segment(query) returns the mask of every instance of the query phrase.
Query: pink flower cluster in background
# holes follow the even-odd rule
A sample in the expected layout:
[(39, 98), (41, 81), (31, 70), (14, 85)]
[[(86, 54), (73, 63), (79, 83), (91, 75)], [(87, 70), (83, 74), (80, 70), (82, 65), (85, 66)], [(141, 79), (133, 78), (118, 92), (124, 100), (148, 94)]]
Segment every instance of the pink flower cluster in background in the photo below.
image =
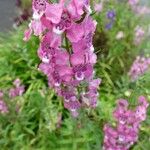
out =
[(18, 96), (22, 96), (23, 92), (24, 94), (25, 89), (24, 85), (21, 85), (21, 83), (20, 79), (16, 79), (13, 83), (13, 85), (16, 87), (11, 88), (9, 91), (9, 97), (13, 98), (14, 97)]
[(128, 3), (131, 7), (133, 11), (139, 15), (143, 15), (148, 14), (150, 13), (150, 8), (148, 6), (144, 5), (140, 5), (140, 0), (128, 0)]
[(98, 94), (97, 90), (101, 81), (98, 79), (94, 79), (95, 74), (93, 68), (97, 58), (94, 52), (94, 48), (92, 42), (93, 37), (96, 27), (96, 21), (92, 19), (90, 15), (91, 11), (89, 1), (87, 0), (68, 0), (70, 1), (61, 0), (57, 3), (49, 3), (45, 0), (33, 0), (33, 19), (32, 19), (28, 29), (25, 31), (25, 35), (24, 40), (28, 40), (33, 32), (34, 35), (39, 36), (41, 40), (40, 45), (38, 51), (38, 55), (42, 62), (39, 66), (39, 69), (47, 76), (48, 80), (49, 87), (53, 88), (59, 96), (64, 99), (64, 106), (71, 112), (73, 116), (78, 116), (78, 110), (82, 107), (90, 107), (95, 108), (97, 104), (97, 100)]
[(135, 35), (134, 42), (137, 46), (138, 45), (142, 42), (144, 38), (145, 32), (143, 28), (139, 26), (138, 25), (135, 29)]
[(145, 73), (145, 72), (149, 70), (147, 69), (150, 69), (150, 58), (149, 58), (138, 56), (134, 62), (133, 63), (129, 72), (129, 77), (130, 75), (131, 80), (133, 80), (133, 81), (138, 79), (138, 77), (139, 77)]
[(143, 15), (150, 14), (150, 8), (146, 6), (137, 6), (135, 10), (135, 13), (136, 11), (139, 15)]
[[(9, 98), (11, 99), (18, 96), (22, 96), (25, 90), (25, 89), (24, 85), (21, 85), (21, 83), (20, 79), (16, 79), (13, 83), (13, 85), (16, 87), (12, 87), (8, 92)], [(5, 103), (3, 99), (4, 95), (4, 92), (0, 91), (0, 113), (5, 114), (9, 112), (7, 104)]]
[(147, 109), (149, 105), (145, 97), (144, 96), (140, 96), (138, 99), (138, 106), (133, 110), (129, 109), (128, 106), (129, 105), (127, 101), (127, 100), (122, 99), (118, 101), (117, 107), (115, 111), (114, 112), (114, 118), (115, 118), (117, 122), (116, 127), (113, 127), (108, 124), (105, 125), (104, 130), (104, 141), (103, 150), (129, 150), (129, 149), (138, 139), (138, 135), (141, 122), (145, 120), (146, 118)]
[(8, 108), (6, 104), (3, 99), (3, 93), (4, 92), (0, 91), (0, 113), (4, 114), (7, 113), (8, 113)]
[(139, 2), (139, 0), (128, 0), (128, 4), (132, 7), (135, 7)]
[(94, 10), (97, 14), (98, 13), (102, 12), (103, 8), (103, 1), (98, 3), (96, 2), (95, 2), (94, 6)]

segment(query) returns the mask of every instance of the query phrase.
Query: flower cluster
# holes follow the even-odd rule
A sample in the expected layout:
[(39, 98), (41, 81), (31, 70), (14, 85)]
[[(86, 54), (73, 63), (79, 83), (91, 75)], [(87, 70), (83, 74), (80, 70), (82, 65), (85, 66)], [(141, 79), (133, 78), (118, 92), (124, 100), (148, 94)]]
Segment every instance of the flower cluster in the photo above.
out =
[(139, 0), (128, 0), (128, 4), (132, 7), (135, 7), (139, 2)]
[[(9, 89), (8, 94), (10, 99), (18, 96), (22, 96), (23, 92), (24, 94), (25, 89), (24, 85), (21, 85), (21, 83), (20, 79), (16, 79), (13, 83), (13, 85), (16, 87), (12, 87), (14, 88)], [(8, 113), (9, 111), (7, 106), (3, 99), (3, 95), (5, 94), (1, 91), (0, 92), (0, 112), (3, 113)]]
[(150, 67), (150, 58), (149, 58), (138, 56), (135, 61), (134, 61), (132, 66), (131, 67), (130, 72), (129, 70), (129, 75), (130, 77), (133, 81), (138, 79), (138, 77), (139, 77), (145, 73)]
[(24, 40), (28, 40), (33, 32), (35, 36), (39, 36), (41, 40), (40, 45), (38, 51), (38, 55), (42, 62), (39, 66), (39, 69), (47, 76), (48, 80), (49, 87), (53, 88), (60, 97), (63, 97), (64, 101), (64, 106), (71, 112), (73, 116), (77, 116), (79, 108), (84, 107), (96, 107), (98, 94), (97, 90), (100, 83), (100, 79), (94, 79), (94, 72), (93, 67), (96, 62), (97, 57), (94, 53), (94, 49), (92, 43), (93, 36), (96, 28), (96, 21), (93, 20), (90, 15), (91, 11), (90, 6), (90, 2), (87, 0), (68, 0), (70, 1), (61, 0), (57, 3), (49, 3), (45, 0), (33, 0), (33, 18), (29, 26), (29, 29), (25, 31), (25, 35)]
[(98, 13), (102, 12), (103, 8), (103, 1), (98, 3), (96, 2), (95, 2), (94, 6), (94, 10), (97, 14)]
[(140, 125), (140, 123), (146, 119), (146, 115), (147, 109), (149, 105), (144, 96), (140, 96), (138, 100), (138, 106), (133, 110), (128, 109), (128, 104), (127, 100), (122, 99), (118, 101), (118, 104), (116, 109), (114, 112), (114, 116), (117, 122), (117, 123), (116, 127), (113, 127), (107, 124), (105, 125), (104, 130), (105, 133), (104, 140), (103, 150), (110, 150), (108, 149), (115, 150), (129, 150), (130, 147), (138, 140), (138, 136)]
[(21, 83), (20, 79), (16, 79), (13, 83), (13, 85), (16, 87), (11, 88), (9, 91), (9, 97), (12, 98), (18, 96), (20, 96), (24, 93), (25, 89), (24, 85), (21, 85)]
[(135, 12), (136, 10), (136, 13), (140, 14), (138, 15), (143, 15), (150, 14), (150, 8), (146, 6), (137, 6)]
[(144, 29), (142, 27), (138, 26), (135, 28), (135, 34), (134, 43), (137, 45), (139, 45), (142, 41), (144, 37), (145, 33)]
[(108, 20), (110, 21), (106, 24), (105, 28), (109, 30), (110, 29), (111, 29), (113, 25), (115, 20), (116, 14), (114, 10), (110, 10), (106, 13), (108, 14), (106, 15)]
[(3, 99), (3, 93), (4, 92), (0, 91), (0, 113), (1, 113), (3, 114), (8, 113), (8, 109), (6, 104)]
[(142, 5), (141, 7), (140, 2), (139, 0), (128, 0), (128, 4), (130, 5), (132, 9), (136, 14), (141, 15), (149, 14), (150, 12), (150, 8), (148, 6), (144, 5)]

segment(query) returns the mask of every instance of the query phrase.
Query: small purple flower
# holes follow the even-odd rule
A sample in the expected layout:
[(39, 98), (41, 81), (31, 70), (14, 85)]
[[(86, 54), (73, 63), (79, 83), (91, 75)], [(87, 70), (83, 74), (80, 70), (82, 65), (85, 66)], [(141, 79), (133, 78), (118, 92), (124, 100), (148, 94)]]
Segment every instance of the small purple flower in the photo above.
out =
[(108, 30), (110, 30), (113, 26), (116, 15), (115, 11), (113, 10), (109, 10), (106, 15), (108, 20), (110, 21), (105, 25), (105, 28)]
[(114, 10), (109, 10), (107, 13), (107, 18), (111, 20), (115, 20), (114, 19), (116, 16), (116, 14)]
[(109, 30), (113, 27), (113, 21), (111, 21), (105, 25), (105, 27), (108, 31)]

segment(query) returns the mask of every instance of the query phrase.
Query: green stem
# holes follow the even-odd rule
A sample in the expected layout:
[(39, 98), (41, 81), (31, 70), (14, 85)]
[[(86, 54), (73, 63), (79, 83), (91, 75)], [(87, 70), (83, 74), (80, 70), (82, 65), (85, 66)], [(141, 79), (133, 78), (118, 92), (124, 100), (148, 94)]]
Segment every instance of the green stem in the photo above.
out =
[(68, 40), (65, 34), (65, 45), (67, 50), (70, 55), (71, 53), (71, 52)]

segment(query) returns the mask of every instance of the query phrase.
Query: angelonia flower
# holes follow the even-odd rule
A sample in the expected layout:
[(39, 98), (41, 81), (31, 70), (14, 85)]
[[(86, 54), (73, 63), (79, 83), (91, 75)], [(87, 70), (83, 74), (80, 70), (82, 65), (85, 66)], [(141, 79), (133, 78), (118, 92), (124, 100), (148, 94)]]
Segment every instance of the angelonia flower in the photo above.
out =
[(111, 20), (114, 20), (116, 15), (115, 11), (113, 10), (109, 10), (107, 13), (107, 18)]
[(111, 21), (105, 25), (105, 27), (108, 31), (109, 30), (113, 27), (113, 21)]
[(114, 10), (109, 10), (106, 15), (106, 16), (108, 20), (108, 22), (105, 26), (106, 29), (109, 30), (112, 28), (115, 20), (116, 14)]
[(147, 71), (148, 71), (149, 68), (150, 70), (150, 58), (143, 57), (141, 56), (137, 56), (137, 57), (133, 63), (130, 70), (128, 74), (130, 75), (128, 76), (132, 79), (131, 80), (135, 81), (136, 80), (141, 76)]
[(144, 29), (142, 27), (138, 26), (135, 28), (135, 33), (134, 42), (137, 46), (137, 43), (139, 45), (142, 41), (144, 37), (145, 33)]
[[(23, 92), (24, 94), (25, 89), (24, 85), (21, 85), (21, 83), (20, 79), (16, 79), (13, 83), (14, 87), (13, 87), (7, 91), (7, 96), (8, 94), (10, 99), (11, 99), (17, 96), (22, 96)], [(9, 112), (8, 108), (6, 104), (3, 99), (3, 95), (5, 94), (1, 91), (0, 92), (0, 113), (4, 114)], [(20, 110), (19, 109), (19, 107), (17, 104), (16, 106), (16, 111)]]
[(128, 3), (131, 7), (134, 12), (138, 15), (145, 15), (150, 13), (150, 8), (149, 7), (144, 5), (142, 6), (138, 3), (141, 1), (137, 0), (129, 0)]
[(9, 97), (12, 98), (18, 96), (22, 96), (23, 92), (24, 94), (25, 89), (24, 85), (21, 85), (21, 83), (20, 79), (16, 79), (13, 83), (14, 87), (9, 90)]
[(89, 0), (60, 0), (59, 3), (50, 3), (46, 0), (32, 0), (33, 15), (33, 19), (32, 19), (28, 29), (25, 31), (25, 35), (24, 40), (28, 41), (32, 33), (37, 36), (41, 39), (38, 51), (38, 55), (41, 61), (39, 68), (48, 78), (48, 83), (49, 87), (54, 89), (58, 96), (63, 97), (64, 107), (68, 109), (75, 118), (78, 114), (78, 110), (82, 107), (90, 107), (95, 108), (97, 104), (97, 100), (98, 94), (97, 90), (101, 81), (100, 79), (95, 79), (94, 76), (95, 74), (93, 68), (97, 58), (94, 52), (94, 48), (92, 42), (96, 27), (96, 21), (91, 18), (90, 13), (91, 13), (90, 4)]
[(102, 12), (103, 8), (103, 2), (98, 2), (100, 3), (95, 3), (94, 5), (94, 9), (96, 13), (98, 13)]
[(139, 2), (139, 0), (128, 0), (128, 4), (132, 7), (135, 7)]
[(112, 125), (106, 124), (104, 127), (104, 139), (103, 150), (129, 150), (132, 145), (138, 140), (138, 136), (140, 128), (141, 122), (143, 122), (146, 118), (147, 109), (149, 105), (145, 97), (144, 96), (140, 96), (138, 99), (138, 106), (133, 110), (129, 109), (128, 106), (129, 105), (127, 101), (128, 100), (121, 99), (119, 100), (116, 108), (113, 114), (115, 119), (116, 119), (116, 126), (114, 127), (110, 126)]
[(3, 93), (4, 92), (0, 91), (0, 112), (1, 114), (5, 114), (8, 113), (8, 108), (6, 104), (3, 99)]
[(139, 14), (139, 15), (143, 15), (150, 14), (150, 8), (147, 6), (137, 6), (135, 10), (135, 12)]

